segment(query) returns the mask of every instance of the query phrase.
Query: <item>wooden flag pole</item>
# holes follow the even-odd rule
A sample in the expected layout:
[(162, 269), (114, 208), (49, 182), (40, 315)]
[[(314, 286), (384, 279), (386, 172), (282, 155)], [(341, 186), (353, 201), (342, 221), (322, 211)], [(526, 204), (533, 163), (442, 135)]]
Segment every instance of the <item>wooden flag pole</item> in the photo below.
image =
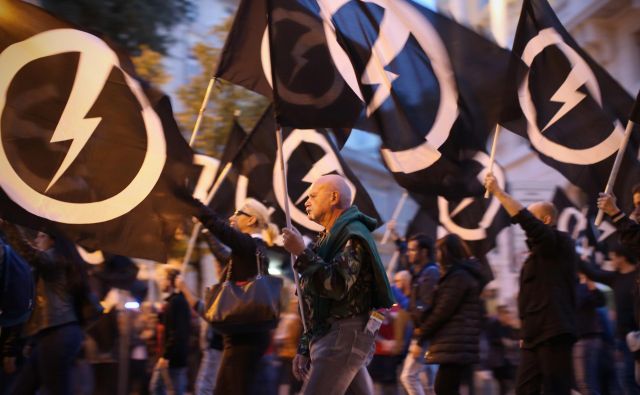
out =
[[(390, 221), (396, 221), (405, 203), (408, 196), (408, 192), (405, 190), (402, 195), (395, 208), (391, 218)], [(391, 232), (388, 226), (384, 234), (382, 239), (381, 242), (383, 245), (387, 243)]]
[(189, 146), (192, 147), (199, 132), (200, 125), (210, 97), (211, 92), (216, 80), (216, 77), (212, 77), (209, 81), (208, 87), (207, 87), (203, 101), (201, 105), (195, 125), (189, 142)]
[[(619, 149), (618, 150), (608, 181), (605, 188), (604, 192), (608, 194), (612, 193), (615, 182), (629, 141), (635, 123), (630, 120), (627, 123), (624, 135)], [(599, 208), (594, 224), (599, 227), (603, 220), (604, 212), (600, 209)]]
[[(279, 163), (281, 171), (284, 195), (285, 195), (284, 202), (284, 208), (287, 228), (292, 229), (292, 225), (289, 204), (289, 198), (287, 180), (287, 168), (284, 160), (283, 147), (283, 139), (282, 128), (277, 124), (276, 134), (277, 148), (277, 160)], [(302, 298), (302, 293), (300, 289), (298, 273), (294, 266), (296, 258), (295, 254), (290, 254), (291, 267), (293, 274), (298, 300), (299, 307), (304, 330), (306, 334), (308, 327), (307, 329), (304, 313)]]
[[(635, 102), (630, 114), (626, 127), (624, 135), (613, 166), (604, 192), (608, 194), (612, 193), (615, 182), (631, 135), (634, 126), (640, 124), (640, 91), (639, 91)], [(599, 227), (603, 219), (604, 212), (599, 209), (594, 224)]]
[[(490, 159), (488, 167), (488, 172), (491, 173), (493, 172), (493, 168), (495, 161), (495, 156), (498, 139), (500, 130), (500, 126), (501, 125), (497, 124), (495, 129), (493, 142), (490, 155)], [(484, 196), (485, 199), (489, 198), (490, 194), (488, 190), (486, 190)]]

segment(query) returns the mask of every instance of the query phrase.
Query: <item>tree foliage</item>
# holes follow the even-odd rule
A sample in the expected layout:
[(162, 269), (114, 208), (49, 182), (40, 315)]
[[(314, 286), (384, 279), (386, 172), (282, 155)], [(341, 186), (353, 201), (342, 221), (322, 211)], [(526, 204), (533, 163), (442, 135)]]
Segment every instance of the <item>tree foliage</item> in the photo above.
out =
[(132, 57), (132, 61), (139, 76), (146, 81), (150, 82), (152, 85), (159, 86), (168, 82), (172, 78), (167, 73), (162, 63), (163, 59), (163, 55), (158, 52), (154, 51), (144, 44), (140, 50), (139, 55)]
[[(218, 80), (212, 91), (200, 128), (194, 147), (198, 151), (217, 158), (221, 156), (236, 110), (240, 111), (239, 120), (246, 131), (251, 130), (268, 104), (267, 99), (243, 88)], [(192, 49), (192, 54), (200, 66), (201, 73), (192, 77), (190, 81), (178, 90), (178, 96), (182, 103), (184, 110), (177, 114), (177, 118), (188, 138), (194, 126), (206, 92), (207, 87), (218, 61), (221, 51), (221, 45), (229, 31), (233, 19), (229, 18), (221, 24), (214, 26), (202, 40), (194, 45)]]
[(193, 7), (193, 0), (41, 0), (42, 6), (53, 13), (82, 27), (91, 31), (102, 33), (131, 53), (138, 54), (144, 45), (154, 51), (165, 54), (172, 41), (172, 28), (190, 20)]

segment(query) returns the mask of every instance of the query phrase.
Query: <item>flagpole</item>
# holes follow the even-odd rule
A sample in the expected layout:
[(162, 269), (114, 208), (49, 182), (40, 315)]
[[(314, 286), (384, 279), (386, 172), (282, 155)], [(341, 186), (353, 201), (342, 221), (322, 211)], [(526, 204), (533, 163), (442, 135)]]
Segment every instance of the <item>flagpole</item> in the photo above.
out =
[[(285, 198), (284, 199), (284, 207), (286, 222), (286, 226), (288, 229), (292, 229), (292, 225), (290, 212), (287, 179), (287, 167), (284, 160), (283, 147), (283, 136), (281, 127), (278, 123), (276, 130), (277, 152), (277, 159), (279, 163), (282, 177), (283, 189)], [(291, 267), (293, 274), (301, 317), (305, 334), (308, 328), (307, 329), (304, 313), (302, 298), (302, 294), (300, 289), (298, 273), (294, 266), (297, 257), (292, 253), (290, 255)]]
[[(408, 192), (405, 190), (402, 195), (395, 208), (391, 218), (388, 222), (394, 221), (395, 222), (399, 216), (400, 213), (405, 203), (408, 196)], [(388, 225), (381, 241), (383, 245), (387, 243), (390, 236), (391, 231)]]
[(189, 147), (193, 146), (198, 133), (205, 110), (208, 103), (213, 86), (216, 81), (216, 77), (212, 77), (209, 81), (208, 86), (206, 90), (204, 98), (200, 108), (196, 122), (189, 142)]
[[(630, 138), (635, 123), (630, 120), (627, 123), (624, 135), (619, 149), (618, 150), (614, 164), (604, 191), (604, 193), (608, 194), (612, 193), (615, 182)], [(603, 220), (604, 212), (600, 209), (599, 208), (594, 224), (599, 227)]]
[[(500, 130), (500, 125), (496, 124), (495, 132), (494, 133), (494, 137), (491, 150), (489, 163), (488, 168), (488, 172), (491, 173), (493, 172), (493, 168), (495, 161), (495, 156), (498, 139)], [(489, 198), (490, 194), (488, 190), (486, 190), (484, 196), (485, 199)]]

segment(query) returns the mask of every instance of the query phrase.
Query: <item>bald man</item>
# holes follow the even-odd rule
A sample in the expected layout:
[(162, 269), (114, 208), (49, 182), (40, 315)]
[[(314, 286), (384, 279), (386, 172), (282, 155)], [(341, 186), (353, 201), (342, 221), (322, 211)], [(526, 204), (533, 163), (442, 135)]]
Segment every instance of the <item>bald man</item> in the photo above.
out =
[(576, 339), (576, 310), (575, 289), (577, 282), (577, 258), (574, 240), (567, 234), (556, 229), (557, 210), (550, 202), (537, 202), (525, 208), (516, 200), (501, 189), (493, 175), (489, 173), (485, 179), (485, 186), (500, 202), (515, 223), (519, 224), (525, 232), (527, 238), (526, 242), (530, 252), (523, 265), (520, 275), (520, 288), (518, 298), (519, 315), (522, 323), (521, 336), (521, 362), (519, 366), (516, 383), (516, 394), (539, 394), (570, 395), (573, 375), (572, 362), (572, 346)]
[(329, 394), (342, 395), (349, 389), (352, 394), (373, 394), (373, 385), (365, 366), (373, 354), (375, 337), (378, 327), (373, 312), (378, 309), (391, 307), (394, 302), (389, 283), (371, 234), (376, 226), (376, 221), (360, 212), (355, 206), (351, 206), (351, 191), (345, 179), (335, 174), (319, 177), (312, 185), (305, 205), (308, 218), (323, 226), (324, 230), (310, 249), (306, 247), (300, 234), (294, 229), (283, 229), (284, 248), (297, 257), (294, 266), (301, 276), (300, 280), (307, 330), (302, 337), (293, 364), (294, 375), (304, 381), (303, 394)]

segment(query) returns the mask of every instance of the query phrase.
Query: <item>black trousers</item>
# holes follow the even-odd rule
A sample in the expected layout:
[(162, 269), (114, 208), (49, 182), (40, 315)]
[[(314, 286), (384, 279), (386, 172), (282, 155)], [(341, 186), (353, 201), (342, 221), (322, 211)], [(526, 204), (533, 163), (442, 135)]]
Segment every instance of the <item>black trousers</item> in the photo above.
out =
[(546, 395), (570, 395), (573, 377), (572, 355), (573, 339), (567, 336), (556, 336), (534, 347), (521, 350), (521, 359), (517, 375), (516, 390), (516, 395), (531, 395), (544, 393)]
[(223, 351), (217, 376), (214, 394), (219, 395), (236, 394), (240, 395), (251, 394), (259, 363), (261, 358), (266, 351), (270, 343), (270, 337), (268, 332), (260, 332), (236, 335), (227, 335), (223, 336)]
[(39, 388), (40, 393), (50, 395), (72, 395), (72, 371), (75, 359), (80, 350), (84, 332), (76, 322), (42, 330), (36, 337), (35, 343), (30, 356), (18, 374), (12, 394), (20, 395), (35, 394)]
[[(449, 364), (439, 364), (438, 371), (435, 379), (434, 390), (437, 395), (458, 395), (460, 386), (463, 380), (467, 381), (471, 373), (471, 365)], [(472, 383), (468, 384), (472, 392)]]

